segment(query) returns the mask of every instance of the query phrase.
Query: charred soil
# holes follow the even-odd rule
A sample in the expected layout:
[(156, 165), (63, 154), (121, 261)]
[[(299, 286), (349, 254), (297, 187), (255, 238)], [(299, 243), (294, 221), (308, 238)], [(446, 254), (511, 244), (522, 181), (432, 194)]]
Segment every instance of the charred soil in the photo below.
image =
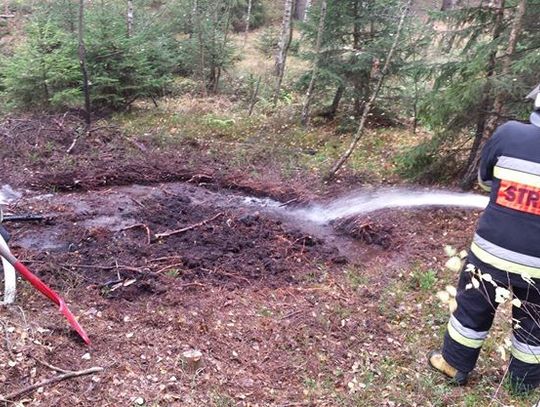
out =
[[(392, 354), (417, 369), (419, 362), (392, 327), (393, 321), (381, 308), (386, 288), (414, 264), (435, 268), (443, 262), (445, 243), (464, 248), (471, 234), (477, 214), (459, 210), (381, 211), (366, 217), (340, 221), (334, 226), (340, 239), (306, 231), (287, 211), (246, 204), (238, 190), (251, 195), (301, 201), (313, 198), (308, 182), (298, 184), (269, 178), (264, 181), (227, 169), (226, 164), (205, 159), (200, 146), (174, 151), (142, 151), (147, 148), (122, 137), (112, 144), (107, 127), (78, 142), (77, 160), (69, 164), (64, 151), (72, 143), (74, 124), (66, 117), (53, 117), (45, 125), (14, 120), (4, 123), (2, 141), (18, 154), (3, 153), (2, 161), (4, 180), (18, 188), (34, 189), (7, 209), (14, 213), (33, 211), (54, 216), (52, 222), (43, 224), (17, 223), (8, 225), (13, 236), (11, 247), (22, 261), (65, 296), (94, 343), (88, 348), (70, 331), (55, 308), (22, 281), (19, 286), (17, 305), (0, 309), (3, 341), (0, 356), (0, 394), (5, 395), (59, 374), (51, 366), (75, 371), (99, 365), (105, 371), (86, 377), (71, 379), (16, 396), (16, 400), (42, 406), (116, 406), (121, 405), (174, 406), (233, 405), (258, 406), (313, 405), (360, 405), (350, 388), (359, 372), (377, 371), (377, 366)], [(27, 149), (31, 144), (45, 148), (45, 138), (55, 145), (47, 156), (40, 155), (29, 161)], [(202, 361), (194, 368), (181, 355), (192, 348), (202, 351)], [(9, 139), (9, 134), (22, 130), (36, 138)]]

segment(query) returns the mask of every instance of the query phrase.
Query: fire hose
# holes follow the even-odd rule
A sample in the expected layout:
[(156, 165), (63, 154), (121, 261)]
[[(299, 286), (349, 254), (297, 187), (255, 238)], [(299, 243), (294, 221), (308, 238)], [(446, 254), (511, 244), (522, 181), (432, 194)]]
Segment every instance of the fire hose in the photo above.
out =
[[(4, 295), (4, 304), (11, 304), (15, 301), (16, 291), (16, 276), (14, 267), (2, 256), (2, 266), (4, 273), (4, 282), (5, 286)], [(0, 232), (0, 246), (5, 250), (9, 251), (7, 243), (2, 234)]]
[(59, 307), (59, 311), (65, 316), (71, 326), (79, 335), (87, 345), (90, 345), (90, 340), (85, 331), (75, 318), (67, 306), (65, 302), (59, 295), (25, 267), (10, 251), (4, 238), (0, 235), (0, 254), (4, 268), (4, 272), (6, 280), (6, 286), (7, 290), (12, 289), (11, 293), (6, 292), (5, 301), (11, 300), (10, 296), (14, 297), (15, 293), (15, 285), (13, 269), (17, 271), (22, 277)]

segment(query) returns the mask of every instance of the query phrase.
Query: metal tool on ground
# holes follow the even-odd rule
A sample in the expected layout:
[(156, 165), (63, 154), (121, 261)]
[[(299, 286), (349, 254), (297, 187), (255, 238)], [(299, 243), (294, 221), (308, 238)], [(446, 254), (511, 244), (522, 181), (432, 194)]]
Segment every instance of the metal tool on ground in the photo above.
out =
[(3, 222), (40, 222), (49, 221), (53, 219), (53, 217), (52, 216), (48, 216), (31, 214), (24, 214), (22, 215), (4, 215), (3, 220)]
[(64, 300), (53, 290), (27, 269), (9, 250), (6, 246), (0, 245), (0, 256), (6, 260), (31, 284), (38, 290), (58, 306), (61, 313), (65, 316), (69, 323), (87, 345), (90, 345), (90, 340), (85, 331), (68, 308)]

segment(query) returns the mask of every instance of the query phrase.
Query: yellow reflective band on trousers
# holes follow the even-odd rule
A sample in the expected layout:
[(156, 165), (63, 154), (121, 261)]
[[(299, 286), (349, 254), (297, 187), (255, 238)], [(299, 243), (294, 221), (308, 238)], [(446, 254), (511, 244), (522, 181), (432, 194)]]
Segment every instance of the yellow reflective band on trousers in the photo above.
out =
[(459, 333), (452, 325), (450, 321), (447, 326), (448, 333), (453, 340), (464, 346), (475, 349), (479, 348), (483, 345), (483, 340), (473, 339), (468, 338)]
[(531, 364), (540, 364), (540, 355), (535, 355), (526, 353), (519, 350), (512, 346), (511, 349), (511, 354), (517, 359), (523, 362)]
[(512, 336), (511, 342), (512, 340), (511, 352), (514, 357), (519, 360), (526, 363), (533, 364), (540, 364), (540, 347), (526, 344), (517, 340), (514, 334)]
[(473, 242), (471, 246), (471, 250), (474, 255), (483, 262), (501, 270), (518, 274), (525, 274), (533, 278), (540, 279), (540, 268), (528, 266), (518, 263), (503, 259), (494, 255), (483, 249)]

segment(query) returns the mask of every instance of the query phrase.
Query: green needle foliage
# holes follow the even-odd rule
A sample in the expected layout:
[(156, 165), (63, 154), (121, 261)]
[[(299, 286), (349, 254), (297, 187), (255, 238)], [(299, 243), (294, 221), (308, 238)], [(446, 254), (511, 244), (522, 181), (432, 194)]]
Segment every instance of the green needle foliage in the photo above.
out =
[(41, 108), (46, 109), (72, 106), (79, 103), (81, 96), (81, 75), (77, 55), (77, 45), (76, 38), (61, 30), (56, 23), (46, 18), (36, 18), (27, 25), (27, 41), (17, 48), (14, 55), (1, 61), (1, 85), (3, 92), (8, 98), (10, 107), (19, 108)]
[[(341, 100), (352, 100), (354, 107), (353, 113), (359, 115), (363, 105), (370, 95), (370, 86), (384, 63), (384, 59), (392, 43), (400, 13), (399, 7), (401, 2), (394, 0), (389, 1), (329, 0), (327, 6), (326, 23), (322, 39), (318, 78), (316, 87), (319, 101), (331, 105), (324, 114), (330, 116), (334, 116)], [(316, 39), (319, 22), (319, 7), (312, 7), (304, 29), (304, 37), (314, 44)], [(308, 50), (302, 55), (307, 59), (312, 60), (316, 57), (313, 52)], [(308, 73), (301, 81), (306, 87), (311, 73)], [(333, 95), (333, 99), (325, 100), (324, 95)], [(394, 68), (399, 65), (399, 58), (397, 58)]]
[[(432, 45), (424, 58), (426, 78), (433, 88), (419, 101), (419, 117), (423, 125), (434, 135), (417, 147), (404, 153), (398, 160), (399, 171), (410, 178), (431, 180), (446, 177), (455, 178), (464, 173), (470, 163), (468, 153), (477, 134), (484, 140), (490, 135), (482, 132), (491, 120), (500, 123), (509, 119), (526, 120), (532, 104), (525, 102), (524, 97), (540, 80), (538, 68), (540, 40), (537, 21), (540, 16), (540, 4), (539, 0), (527, 1), (526, 17), (519, 32), (516, 51), (511, 55), (506, 55), (518, 2), (507, 0), (504, 5), (503, 18), (498, 23), (496, 7), (482, 5), (433, 14), (433, 19), (439, 22), (439, 30), (431, 32)], [(504, 100), (503, 111), (495, 112), (494, 101), (502, 96)], [(510, 58), (510, 69), (505, 73), (503, 66), (504, 58)]]
[[(148, 24), (149, 10), (144, 10), (147, 14), (145, 20), (136, 21), (133, 35), (128, 38), (126, 23), (124, 2), (104, 0), (87, 6), (85, 16), (85, 41), (90, 81), (90, 88), (93, 108), (103, 110), (118, 110), (128, 108), (137, 98), (160, 96), (171, 78), (176, 62), (174, 37), (167, 31), (170, 27), (166, 25)], [(61, 0), (43, 4), (41, 8), (35, 11), (27, 28), (26, 41), (17, 48), (12, 56), (5, 57), (2, 61), (1, 87), (5, 99), (11, 107), (27, 108), (57, 109), (82, 106), (82, 82), (77, 51), (77, 14), (76, 3)]]
[(125, 17), (122, 13), (124, 9), (114, 2), (90, 9), (87, 15), (87, 38), (86, 43), (88, 64), (90, 75), (92, 101), (94, 106), (117, 110), (127, 107), (137, 99), (143, 97), (155, 97), (163, 94), (164, 89), (171, 78), (171, 73), (175, 65), (174, 53), (174, 43), (169, 35), (155, 26), (136, 25), (132, 37), (127, 37)]

